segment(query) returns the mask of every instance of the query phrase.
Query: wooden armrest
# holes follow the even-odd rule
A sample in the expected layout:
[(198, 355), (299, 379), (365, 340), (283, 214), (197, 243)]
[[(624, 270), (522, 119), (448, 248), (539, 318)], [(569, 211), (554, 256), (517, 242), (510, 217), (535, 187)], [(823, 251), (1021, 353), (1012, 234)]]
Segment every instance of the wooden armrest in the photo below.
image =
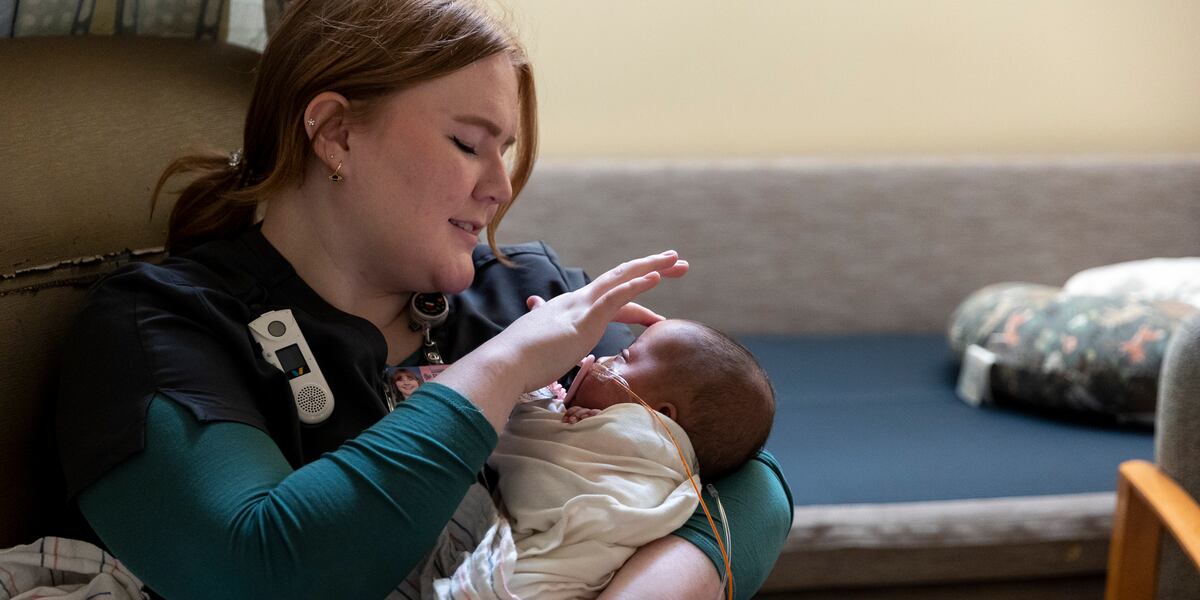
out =
[(1136, 460), (1122, 463), (1119, 468), (1118, 495), (1109, 560), (1106, 599), (1111, 600), (1153, 599), (1156, 591), (1159, 549), (1163, 526), (1178, 540), (1180, 546), (1200, 570), (1200, 505), (1183, 489), (1154, 465), (1145, 461)]

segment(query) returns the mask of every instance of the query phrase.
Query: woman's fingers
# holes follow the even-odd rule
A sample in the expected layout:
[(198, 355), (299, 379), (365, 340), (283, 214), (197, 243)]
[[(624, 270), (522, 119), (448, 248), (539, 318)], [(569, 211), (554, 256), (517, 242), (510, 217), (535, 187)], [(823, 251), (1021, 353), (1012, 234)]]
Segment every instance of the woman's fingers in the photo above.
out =
[(535, 309), (546, 303), (546, 300), (538, 296), (534, 295), (527, 298), (526, 303), (529, 310)]
[(680, 268), (677, 252), (670, 250), (662, 253), (628, 261), (608, 271), (593, 281), (588, 287), (592, 288), (596, 298), (603, 296), (618, 286), (645, 276), (650, 273), (666, 270), (670, 272), (675, 276), (680, 276), (687, 271), (686, 261)]
[(685, 260), (676, 260), (676, 264), (666, 269), (659, 270), (659, 272), (663, 277), (672, 278), (676, 278), (681, 277), (687, 273), (689, 268), (689, 263)]
[(647, 327), (666, 318), (635, 302), (630, 302), (619, 308), (613, 320), (621, 323), (642, 325)]
[(595, 306), (605, 315), (609, 315), (608, 320), (612, 320), (622, 308), (629, 304), (634, 298), (656, 286), (661, 280), (661, 275), (656, 271), (652, 271), (644, 275), (618, 285), (609, 290), (595, 302)]

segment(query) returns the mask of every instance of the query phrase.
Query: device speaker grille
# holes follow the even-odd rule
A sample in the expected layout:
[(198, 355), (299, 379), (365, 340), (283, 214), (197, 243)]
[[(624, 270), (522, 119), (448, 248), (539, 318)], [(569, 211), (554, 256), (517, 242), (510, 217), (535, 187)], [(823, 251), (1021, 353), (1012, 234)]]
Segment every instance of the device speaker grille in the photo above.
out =
[(319, 387), (310, 385), (302, 388), (298, 394), (297, 399), (300, 410), (306, 413), (315, 414), (321, 413), (324, 409), (327, 401), (327, 395)]

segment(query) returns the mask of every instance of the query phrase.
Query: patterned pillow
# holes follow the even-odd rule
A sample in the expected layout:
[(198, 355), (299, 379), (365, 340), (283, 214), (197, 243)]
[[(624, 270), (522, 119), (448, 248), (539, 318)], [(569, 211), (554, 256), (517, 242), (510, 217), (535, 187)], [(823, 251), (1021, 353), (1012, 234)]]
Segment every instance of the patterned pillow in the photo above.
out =
[(992, 403), (1039, 408), (1055, 412), (1110, 418), (1120, 422), (1152, 423), (1157, 394), (1158, 373), (1169, 338), (1181, 322), (1200, 311), (1185, 303), (1148, 301), (1112, 296), (1078, 296), (1061, 294), (1058, 288), (1031, 284), (1006, 283), (986, 287), (968, 297), (953, 315), (949, 335), (952, 348), (961, 358), (972, 344), (989, 351), (994, 361), (987, 386)]

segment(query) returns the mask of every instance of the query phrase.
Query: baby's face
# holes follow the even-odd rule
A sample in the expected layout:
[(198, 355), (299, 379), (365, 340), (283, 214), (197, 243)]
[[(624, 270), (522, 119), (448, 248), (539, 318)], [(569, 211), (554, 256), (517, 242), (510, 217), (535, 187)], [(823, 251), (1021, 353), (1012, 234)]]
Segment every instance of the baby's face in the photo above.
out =
[[(683, 358), (695, 351), (696, 326), (686, 321), (666, 320), (652, 325), (628, 348), (615, 356), (598, 358), (596, 363), (604, 363), (628, 383), (630, 389), (655, 409), (659, 403), (672, 402), (678, 405), (685, 394), (676, 393), (683, 382), (679, 378), (684, 376), (678, 366)], [(602, 368), (594, 365), (590, 371), (579, 376), (585, 378), (580, 381), (572, 398), (568, 399), (568, 406), (578, 406), (601, 410), (619, 403), (636, 402), (616, 381), (610, 381), (597, 372)]]

